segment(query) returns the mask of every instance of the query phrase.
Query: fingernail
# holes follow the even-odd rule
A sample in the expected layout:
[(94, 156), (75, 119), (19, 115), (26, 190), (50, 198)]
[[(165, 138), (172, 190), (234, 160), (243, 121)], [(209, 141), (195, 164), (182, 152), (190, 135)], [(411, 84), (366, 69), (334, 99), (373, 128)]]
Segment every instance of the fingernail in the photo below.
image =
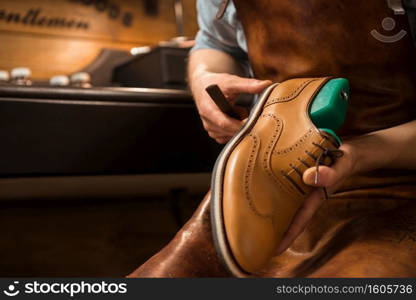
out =
[(307, 175), (305, 179), (305, 183), (309, 185), (317, 184), (318, 183), (317, 174), (316, 172), (312, 171), (307, 174)]

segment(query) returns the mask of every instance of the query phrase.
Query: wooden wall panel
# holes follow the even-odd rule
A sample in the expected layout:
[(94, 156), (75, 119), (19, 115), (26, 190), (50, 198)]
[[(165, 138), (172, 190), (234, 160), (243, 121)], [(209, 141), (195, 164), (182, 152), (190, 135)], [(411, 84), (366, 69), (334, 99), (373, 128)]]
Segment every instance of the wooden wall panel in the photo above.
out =
[[(156, 44), (159, 40), (167, 40), (177, 35), (173, 5), (175, 0), (148, 1), (144, 0), (0, 0), (0, 69), (9, 70), (14, 67), (23, 66), (31, 68), (34, 78), (44, 79), (59, 74), (67, 74), (77, 71), (92, 62), (102, 48), (110, 48), (129, 49), (135, 46)], [(183, 0), (185, 21), (185, 35), (193, 37), (197, 30), (195, 7), (195, 0)], [(154, 7), (157, 2), (157, 12), (148, 9)]]

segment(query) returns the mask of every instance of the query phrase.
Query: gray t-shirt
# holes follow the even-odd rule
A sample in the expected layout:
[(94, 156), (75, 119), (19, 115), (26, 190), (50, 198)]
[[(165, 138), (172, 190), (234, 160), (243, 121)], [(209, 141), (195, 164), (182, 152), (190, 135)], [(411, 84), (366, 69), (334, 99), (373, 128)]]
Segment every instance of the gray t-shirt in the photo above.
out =
[(248, 61), (246, 38), (241, 24), (237, 17), (236, 9), (233, 2), (231, 0), (228, 6), (223, 17), (219, 20), (216, 17), (219, 7), (222, 0), (197, 0), (197, 6), (199, 30), (195, 40), (195, 45), (191, 51), (194, 51), (200, 49), (214, 49), (222, 51), (232, 56), (245, 67), (248, 77), (251, 73)]

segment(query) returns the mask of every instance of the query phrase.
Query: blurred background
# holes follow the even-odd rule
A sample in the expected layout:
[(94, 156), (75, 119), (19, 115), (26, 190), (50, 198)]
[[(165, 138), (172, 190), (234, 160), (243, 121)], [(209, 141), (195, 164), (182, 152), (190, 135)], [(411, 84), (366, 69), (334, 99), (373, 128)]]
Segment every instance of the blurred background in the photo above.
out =
[(79, 71), (93, 62), (103, 49), (116, 49), (130, 51), (133, 47), (158, 45), (162, 41), (167, 41), (175, 37), (185, 36), (192, 40), (197, 31), (195, 0), (184, 0), (180, 1), (172, 0), (2, 0), (0, 6), (0, 37), (2, 46), (0, 52), (2, 69), (10, 70), (16, 67), (24, 66), (31, 69), (33, 77), (37, 79), (48, 79), (54, 75), (69, 74)]
[(209, 188), (211, 170), (221, 148), (209, 139), (202, 127), (186, 82), (186, 60), (197, 30), (195, 0), (1, 0), (0, 6), (0, 226), (2, 233), (0, 240), (0, 276), (83, 276), (125, 276), (164, 246), (191, 215)]

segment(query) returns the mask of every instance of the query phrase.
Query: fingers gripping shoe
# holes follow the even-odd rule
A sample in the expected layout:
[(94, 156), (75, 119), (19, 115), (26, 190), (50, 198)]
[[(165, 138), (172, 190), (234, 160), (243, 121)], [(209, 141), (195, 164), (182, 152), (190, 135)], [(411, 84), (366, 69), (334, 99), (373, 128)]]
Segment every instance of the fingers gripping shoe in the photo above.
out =
[[(224, 148), (217, 161), (212, 178), (211, 211), (214, 241), (220, 258), (232, 274), (239, 277), (245, 277), (263, 268), (270, 260), (296, 212), (312, 189), (303, 183), (302, 176), (304, 171), (313, 166), (322, 164), (331, 165), (340, 143), (333, 130), (341, 125), (345, 116), (346, 100), (348, 96), (348, 83), (345, 79), (317, 78), (288, 80), (282, 83), (273, 85), (264, 92), (255, 106), (243, 128)], [(316, 123), (327, 129), (317, 129)], [(335, 116), (335, 121), (331, 121), (330, 115)], [(331, 104), (326, 105), (328, 98)]]

